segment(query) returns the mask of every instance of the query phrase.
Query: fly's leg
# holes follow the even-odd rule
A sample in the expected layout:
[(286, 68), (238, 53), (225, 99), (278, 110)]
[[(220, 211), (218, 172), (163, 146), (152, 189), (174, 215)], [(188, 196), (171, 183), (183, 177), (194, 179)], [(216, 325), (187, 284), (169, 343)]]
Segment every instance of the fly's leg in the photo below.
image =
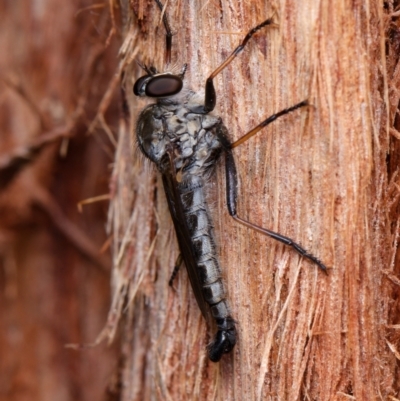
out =
[(237, 194), (237, 174), (232, 151), (228, 148), (225, 152), (226, 178), (227, 192), (227, 205), (229, 213), (235, 220), (246, 226), (272, 238), (289, 246), (290, 246), (302, 256), (317, 264), (320, 269), (327, 273), (327, 267), (316, 257), (307, 251), (292, 239), (270, 230), (266, 229), (241, 218), (237, 214), (236, 208)]
[(271, 123), (280, 117), (289, 113), (299, 108), (304, 107), (309, 105), (308, 100), (305, 100), (295, 105), (288, 108), (284, 109), (277, 113), (269, 117), (254, 128), (239, 139), (231, 144), (230, 147), (231, 148), (237, 147), (249, 139), (256, 134), (263, 128)]
[(173, 36), (171, 28), (169, 23), (167, 14), (165, 10), (164, 11), (164, 6), (161, 2), (160, 0), (155, 0), (156, 3), (160, 9), (162, 16), (163, 23), (166, 31), (166, 64), (169, 64), (171, 61), (172, 40), (172, 36)]
[(255, 128), (245, 135), (240, 139), (232, 144), (230, 144), (227, 138), (227, 129), (221, 124), (218, 128), (218, 135), (224, 147), (226, 175), (226, 195), (228, 211), (232, 218), (244, 225), (276, 240), (288, 246), (291, 246), (297, 253), (315, 263), (322, 270), (327, 274), (327, 267), (316, 257), (307, 251), (300, 245), (290, 238), (273, 231), (264, 228), (241, 218), (237, 214), (237, 185), (238, 181), (236, 168), (232, 151), (232, 147), (237, 146), (258, 132), (260, 129), (276, 119), (280, 116), (288, 113), (300, 107), (308, 105), (309, 104), (305, 101), (272, 116), (265, 120)]
[(172, 287), (174, 279), (175, 279), (181, 267), (183, 260), (182, 256), (180, 253), (175, 263), (175, 265), (172, 273), (168, 283), (170, 287)]
[(201, 114), (206, 114), (210, 112), (215, 108), (216, 102), (216, 95), (213, 80), (219, 73), (229, 65), (244, 48), (253, 35), (258, 31), (264, 27), (273, 24), (272, 18), (270, 18), (251, 29), (240, 44), (222, 64), (207, 78), (205, 86), (205, 102), (204, 106), (200, 106), (196, 108), (195, 112)]

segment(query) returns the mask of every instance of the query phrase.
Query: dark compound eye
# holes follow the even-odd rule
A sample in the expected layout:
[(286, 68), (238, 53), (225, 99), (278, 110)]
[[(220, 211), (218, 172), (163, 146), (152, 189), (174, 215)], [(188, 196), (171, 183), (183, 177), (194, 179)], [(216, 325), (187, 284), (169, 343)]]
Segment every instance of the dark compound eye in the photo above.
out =
[(146, 80), (149, 80), (151, 76), (149, 75), (145, 75), (137, 80), (134, 85), (133, 90), (133, 91), (136, 96), (140, 96), (143, 92), (143, 90), (142, 88)]
[(160, 75), (154, 77), (147, 83), (145, 91), (146, 95), (150, 97), (158, 97), (171, 96), (176, 94), (180, 92), (183, 86), (183, 83), (181, 78), (175, 75)]

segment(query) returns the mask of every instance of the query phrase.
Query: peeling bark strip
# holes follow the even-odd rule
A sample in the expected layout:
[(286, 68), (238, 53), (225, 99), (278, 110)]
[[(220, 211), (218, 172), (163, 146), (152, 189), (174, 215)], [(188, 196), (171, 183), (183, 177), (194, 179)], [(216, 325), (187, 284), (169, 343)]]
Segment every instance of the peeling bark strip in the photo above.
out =
[[(128, 300), (123, 338), (125, 363), (122, 399), (260, 400), (347, 399), (368, 400), (398, 395), (396, 356), (400, 347), (397, 329), (399, 314), (393, 301), (398, 298), (400, 270), (397, 255), (398, 225), (390, 223), (398, 217), (398, 174), (394, 166), (388, 171), (386, 158), (390, 143), (389, 126), (395, 123), (394, 94), (387, 89), (396, 71), (397, 61), (391, 64), (392, 75), (386, 74), (385, 30), (399, 23), (394, 4), (371, 1), (362, 3), (290, 0), (270, 2), (168, 2), (168, 11), (176, 29), (171, 57), (181, 65), (188, 61), (187, 78), (194, 90), (201, 89), (208, 74), (224, 61), (250, 27), (276, 13), (278, 26), (249, 43), (249, 51), (226, 68), (215, 80), (216, 93), (224, 93), (218, 100), (218, 110), (234, 141), (269, 115), (308, 97), (313, 107), (308, 114), (290, 114), (267, 128), (264, 133), (236, 150), (237, 167), (241, 182), (239, 211), (250, 220), (299, 240), (307, 249), (321, 256), (332, 269), (328, 278), (320, 281), (318, 272), (283, 246), (229, 221), (222, 196), (216, 200), (213, 220), (221, 237), (217, 238), (232, 311), (238, 322), (238, 345), (233, 356), (213, 365), (205, 358), (206, 330), (184, 274), (177, 279), (175, 292), (168, 289), (168, 279), (178, 251), (160, 182), (130, 153), (129, 136), (136, 123), (132, 118), (130, 130), (122, 127), (114, 175), (115, 200), (112, 206), (115, 256), (113, 309), (110, 315), (110, 330), (114, 328), (123, 310), (124, 299)], [(138, 56), (142, 63), (155, 62), (155, 67), (162, 70), (164, 54), (159, 49), (165, 38), (158, 11), (151, 2), (134, 1), (121, 6), (126, 22), (122, 54), (125, 73), (125, 88), (133, 117), (146, 105), (131, 95), (131, 86), (141, 74), (131, 60)], [(135, 169), (130, 169), (131, 157), (135, 159)], [(224, 177), (220, 176), (218, 186), (222, 187)]]

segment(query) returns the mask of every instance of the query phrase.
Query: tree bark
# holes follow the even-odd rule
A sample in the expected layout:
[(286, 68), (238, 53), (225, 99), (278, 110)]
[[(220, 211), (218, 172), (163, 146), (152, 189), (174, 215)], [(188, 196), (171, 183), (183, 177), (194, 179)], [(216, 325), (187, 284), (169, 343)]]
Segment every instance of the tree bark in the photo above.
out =
[(232, 221), (226, 211), (223, 163), (217, 165), (213, 214), (219, 252), (233, 316), (237, 320), (238, 342), (232, 353), (216, 364), (208, 361), (205, 350), (211, 334), (198, 309), (185, 272), (181, 271), (172, 290), (167, 284), (179, 251), (158, 175), (131, 146), (137, 116), (146, 103), (133, 97), (132, 85), (143, 72), (132, 60), (136, 59), (164, 70), (165, 33), (155, 1), (121, 1), (121, 11), (125, 19), (121, 64), (130, 112), (129, 123), (121, 119), (119, 143), (112, 180), (113, 196), (110, 212), (110, 226), (114, 235), (113, 304), (109, 316), (108, 333), (112, 338), (118, 321), (123, 315), (122, 380), (122, 400), (295, 400), (396, 399), (399, 395), (399, 306), (400, 263), (397, 250), (399, 197), (398, 158), (399, 118), (399, 20), (395, 2), (334, 2), (303, 0), (216, 2), (168, 2), (166, 8), (174, 34), (172, 60), (179, 67), (188, 62), (185, 84), (197, 91), (203, 90), (207, 76), (221, 64), (251, 28), (271, 16), (277, 24), (256, 34), (242, 53), (216, 78), (217, 106), (215, 113), (221, 116), (234, 141), (270, 115), (307, 98), (312, 106), (284, 116), (234, 151), (240, 179), (239, 215), (255, 223), (293, 238), (329, 266), (328, 277), (293, 250)]
[[(111, 266), (109, 248), (101, 249), (107, 239), (104, 227), (107, 215), (107, 201), (95, 202), (95, 196), (108, 195), (109, 170), (107, 166), (112, 160), (114, 148), (104, 133), (105, 119), (112, 126), (118, 122), (118, 102), (112, 102), (108, 113), (106, 107), (99, 111), (99, 101), (108, 88), (117, 64), (117, 42), (112, 34), (112, 23), (108, 7), (93, 7), (93, 2), (84, 0), (62, 1), (32, 1), (0, 1), (0, 128), (0, 401), (36, 401), (101, 400), (108, 397), (107, 390), (116, 367), (116, 347), (88, 349), (81, 351), (65, 348), (67, 344), (87, 344), (93, 342), (104, 325), (109, 307)], [(91, 202), (79, 212), (76, 204), (90, 198)], [(103, 124), (94, 124), (88, 134), (91, 123), (102, 119), (95, 117), (104, 117)]]

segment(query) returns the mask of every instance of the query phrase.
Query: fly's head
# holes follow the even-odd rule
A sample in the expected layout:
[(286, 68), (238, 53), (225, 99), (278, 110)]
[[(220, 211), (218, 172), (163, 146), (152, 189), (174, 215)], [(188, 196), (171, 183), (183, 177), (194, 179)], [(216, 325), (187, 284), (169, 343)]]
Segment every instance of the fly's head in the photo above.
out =
[(186, 63), (179, 74), (175, 74), (171, 72), (158, 73), (158, 71), (153, 67), (141, 66), (146, 72), (146, 74), (138, 79), (134, 84), (133, 91), (136, 96), (158, 98), (166, 98), (177, 94), (183, 89), (183, 80), (187, 67)]

